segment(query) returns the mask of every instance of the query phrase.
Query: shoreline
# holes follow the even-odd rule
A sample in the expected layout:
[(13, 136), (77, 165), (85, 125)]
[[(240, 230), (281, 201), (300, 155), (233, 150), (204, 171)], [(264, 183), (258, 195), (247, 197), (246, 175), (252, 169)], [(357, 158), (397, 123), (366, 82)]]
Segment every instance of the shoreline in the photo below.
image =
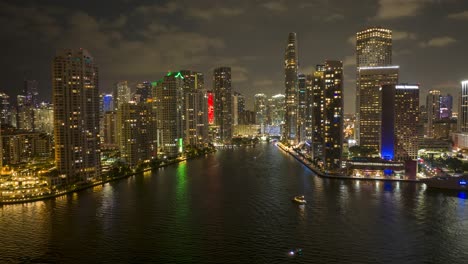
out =
[[(150, 167), (138, 172), (133, 172), (129, 174), (124, 175), (107, 179), (106, 180), (93, 182), (85, 185), (75, 187), (75, 188), (58, 192), (51, 194), (36, 197), (24, 198), (9, 199), (5, 200), (0, 200), (0, 207), (3, 205), (19, 204), (39, 201), (46, 200), (85, 190), (99, 185), (103, 185), (110, 182), (116, 181), (134, 176), (138, 174), (153, 170), (153, 168)], [(163, 164), (154, 169), (157, 169), (180, 163), (189, 160), (206, 156), (213, 153), (217, 151), (213, 151), (199, 156), (187, 158), (181, 160), (177, 160)]]
[(341, 175), (333, 175), (327, 174), (316, 168), (309, 163), (305, 161), (296, 154), (293, 153), (287, 149), (286, 148), (282, 143), (279, 142), (275, 145), (280, 149), (288, 154), (292, 156), (310, 170), (315, 173), (318, 177), (335, 179), (354, 180), (363, 180), (384, 181), (389, 181), (406, 182), (421, 183), (423, 182), (419, 180), (401, 179), (391, 179), (379, 178), (361, 177), (357, 177)]

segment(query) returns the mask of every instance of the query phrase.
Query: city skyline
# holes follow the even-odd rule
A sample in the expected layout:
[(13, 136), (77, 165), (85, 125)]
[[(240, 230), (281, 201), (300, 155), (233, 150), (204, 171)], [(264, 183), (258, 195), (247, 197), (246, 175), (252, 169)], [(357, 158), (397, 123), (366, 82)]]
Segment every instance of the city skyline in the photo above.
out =
[[(116, 7), (108, 8), (106, 2), (57, 5), (52, 1), (35, 4), (32, 0), (20, 4), (10, 1), (0, 2), (2, 18), (8, 26), (0, 30), (7, 40), (2, 44), (8, 51), (0, 66), (8, 79), (0, 79), (0, 90), (14, 98), (13, 92), (20, 89), (25, 79), (39, 80), (39, 99), (51, 99), (50, 69), (46, 66), (58, 49), (84, 47), (94, 55), (100, 69), (100, 86), (103, 92), (110, 92), (114, 83), (120, 80), (128, 80), (130, 84), (154, 80), (168, 71), (189, 68), (209, 75), (214, 68), (224, 65), (232, 68), (233, 90), (246, 95), (249, 108), (253, 106), (253, 95), (260, 92), (270, 95), (284, 93), (282, 55), (286, 42), (283, 36), (289, 32), (296, 32), (298, 37), (300, 65), (299, 72), (311, 75), (317, 62), (332, 59), (342, 60), (344, 64), (344, 97), (346, 113), (354, 112), (355, 68), (354, 44), (355, 33), (365, 28), (378, 25), (393, 30), (393, 64), (401, 67), (401, 82), (421, 84), (421, 98), (425, 98), (429, 89), (438, 89), (456, 96), (461, 81), (467, 78), (468, 67), (463, 63), (463, 47), (468, 38), (461, 33), (466, 29), (468, 4), (461, 1), (403, 1), (381, 0), (368, 2), (358, 8), (338, 1), (297, 1), (293, 3), (260, 1), (254, 3), (244, 2), (224, 2), (210, 7), (208, 1), (193, 3), (183, 1), (154, 3), (121, 1)], [(298, 20), (301, 14), (320, 9), (308, 20)], [(436, 30), (426, 27), (429, 22), (437, 23)], [(76, 39), (77, 32), (90, 37)], [(438, 74), (427, 74), (437, 69)], [(212, 89), (209, 80), (206, 88)], [(223, 23), (216, 23), (218, 19), (223, 19)], [(324, 26), (331, 30), (323, 31)]]

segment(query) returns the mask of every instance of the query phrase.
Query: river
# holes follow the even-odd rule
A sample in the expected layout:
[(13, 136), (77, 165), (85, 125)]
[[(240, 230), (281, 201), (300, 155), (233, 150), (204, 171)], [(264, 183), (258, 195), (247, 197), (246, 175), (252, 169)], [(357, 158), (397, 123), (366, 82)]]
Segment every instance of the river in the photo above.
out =
[[(220, 150), (213, 154), (79, 192), (50, 200), (0, 207), (0, 263), (468, 263), (468, 201), (465, 193), (426, 190), (425, 184), (397, 182), (327, 179), (317, 177), (308, 169), (272, 144), (264, 143), (254, 147)], [(308, 202), (304, 207), (291, 202), (292, 197), (303, 193)], [(287, 253), (293, 248), (303, 248), (303, 256), (291, 256)]]

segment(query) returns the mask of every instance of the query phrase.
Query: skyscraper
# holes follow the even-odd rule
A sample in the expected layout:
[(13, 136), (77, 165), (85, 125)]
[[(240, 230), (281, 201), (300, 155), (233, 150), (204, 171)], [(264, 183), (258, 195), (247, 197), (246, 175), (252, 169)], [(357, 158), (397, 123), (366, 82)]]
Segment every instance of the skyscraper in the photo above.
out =
[(285, 122), (284, 131), (284, 136), (287, 141), (291, 143), (297, 143), (297, 127), (298, 89), (298, 61), (297, 46), (296, 33), (289, 33), (287, 46), (285, 52), (284, 66), (285, 68), (285, 84), (286, 106)]
[(231, 75), (231, 67), (220, 67), (215, 69), (214, 68), (213, 82), (214, 102), (214, 106), (215, 122), (219, 129), (219, 139), (224, 142), (230, 142), (233, 134), (232, 127), (232, 98)]
[(325, 98), (324, 100), (325, 92), (325, 86), (324, 79), (325, 65), (317, 65), (314, 74), (312, 84), (312, 157), (315, 159), (322, 159), (323, 155), (323, 150), (324, 116), (323, 117), (324, 112)]
[(115, 83), (114, 87), (113, 96), (114, 102), (114, 106), (116, 110), (121, 106), (119, 105), (123, 103), (127, 103), (132, 100), (131, 99), (131, 93), (130, 88), (127, 81), (121, 81), (116, 83)]
[(254, 95), (254, 110), (256, 113), (256, 124), (259, 125), (265, 125), (266, 123), (267, 115), (266, 117), (267, 103), (267, 99), (265, 94), (261, 93)]
[(169, 73), (160, 80), (156, 82), (152, 83), (153, 95), (153, 104), (156, 114), (157, 142), (158, 149), (160, 154), (170, 157), (174, 157), (183, 152), (183, 141), (182, 118), (182, 97), (184, 82), (184, 78), (180, 72)]
[(308, 104), (306, 76), (305, 74), (300, 73), (298, 76), (297, 111), (297, 124), (298, 128), (297, 133), (297, 138), (298, 142), (302, 142), (306, 140), (306, 126), (307, 108)]
[(9, 96), (7, 94), (3, 93), (0, 92), (0, 121), (1, 125), (11, 125), (12, 117), (11, 109), (9, 100)]
[(379, 67), (362, 67), (358, 68), (358, 79), (357, 89), (360, 95), (359, 103), (357, 106), (357, 111), (359, 118), (357, 124), (359, 128), (358, 142), (360, 146), (370, 147), (377, 151), (380, 150), (381, 133), (382, 97), (381, 93), (383, 85), (396, 85), (398, 82), (398, 78), (399, 66), (381, 66)]
[(356, 38), (356, 63), (357, 67), (366, 67), (387, 66), (392, 65), (392, 32), (391, 30), (379, 27), (371, 27), (358, 32), (357, 31)]
[(61, 178), (66, 179), (67, 183), (71, 183), (79, 181), (86, 181), (100, 175), (100, 168), (99, 121), (99, 97), (98, 68), (94, 62), (93, 58), (88, 51), (83, 49), (75, 50), (68, 49), (58, 53), (54, 59), (52, 65), (52, 80), (54, 115), (54, 127), (55, 161)]
[(430, 138), (433, 138), (434, 130), (434, 122), (440, 119), (440, 102), (441, 92), (440, 90), (432, 89), (434, 90), (430, 90), (426, 98), (427, 120), (427, 125), (426, 136)]
[(418, 128), (416, 125), (419, 121), (419, 93), (420, 89), (418, 84), (400, 84), (395, 86), (395, 134), (396, 138), (395, 159), (398, 160), (416, 159), (418, 152)]
[(337, 169), (341, 168), (343, 137), (343, 65), (341, 61), (334, 61), (328, 60), (325, 61), (324, 74), (324, 104), (323, 115), (324, 131), (323, 129), (324, 137), (324, 150), (323, 157), (325, 169)]
[(440, 97), (440, 114), (439, 118), (442, 119), (448, 119), (452, 118), (453, 97), (449, 94), (448, 94)]
[(136, 91), (134, 96), (134, 100), (138, 103), (139, 102), (147, 102), (151, 97), (151, 86), (150, 82), (144, 81), (146, 82), (138, 83), (136, 87)]
[(459, 108), (458, 119), (458, 132), (464, 133), (468, 133), (468, 80), (465, 80), (461, 82), (460, 98)]

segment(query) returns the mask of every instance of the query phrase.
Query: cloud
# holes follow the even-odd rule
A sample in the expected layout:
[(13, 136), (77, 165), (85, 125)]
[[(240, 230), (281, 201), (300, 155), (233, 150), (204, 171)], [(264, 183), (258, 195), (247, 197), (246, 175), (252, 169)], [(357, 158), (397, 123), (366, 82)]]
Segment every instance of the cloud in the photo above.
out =
[(350, 56), (346, 56), (343, 61), (343, 66), (346, 67), (356, 67), (356, 57), (353, 55), (348, 55)]
[(379, 20), (383, 20), (394, 19), (404, 17), (409, 17), (418, 15), (425, 6), (433, 2), (433, 0), (379, 0), (379, 2), (376, 16), (374, 18)]
[(233, 66), (232, 65), (231, 70), (233, 85), (235, 88), (235, 83), (244, 82), (248, 80), (248, 72), (247, 68), (240, 66)]
[(448, 17), (448, 18), (462, 20), (468, 20), (468, 10), (466, 11), (465, 11), (458, 13), (449, 14)]
[(460, 82), (456, 82), (452, 80), (449, 80), (444, 82), (438, 83), (434, 85), (433, 86), (434, 89), (446, 90), (448, 88), (459, 88), (461, 86)]
[(262, 80), (257, 80), (253, 82), (253, 86), (256, 87), (262, 87), (260, 88), (271, 87), (273, 85), (273, 81), (270, 79), (264, 79)]
[(232, 8), (219, 7), (215, 8), (188, 8), (187, 11), (187, 15), (194, 18), (198, 18), (206, 20), (211, 20), (216, 17), (228, 17), (237, 16), (245, 12), (244, 11), (244, 10), (240, 8)]
[(272, 11), (281, 12), (287, 11), (288, 8), (287, 7), (282, 1), (269, 1), (271, 2), (264, 3), (263, 6), (264, 7)]
[(443, 47), (447, 46), (456, 42), (457, 40), (451, 37), (445, 36), (441, 37), (437, 37), (424, 42), (420, 42), (419, 46), (424, 48), (427, 47)]
[(325, 17), (325, 21), (330, 22), (332, 22), (342, 20), (345, 18), (344, 15), (338, 13), (334, 13), (334, 14), (329, 15)]
[(403, 31), (401, 31), (393, 30), (392, 35), (392, 40), (396, 41), (401, 40), (415, 40), (417, 39), (417, 35), (414, 33)]

